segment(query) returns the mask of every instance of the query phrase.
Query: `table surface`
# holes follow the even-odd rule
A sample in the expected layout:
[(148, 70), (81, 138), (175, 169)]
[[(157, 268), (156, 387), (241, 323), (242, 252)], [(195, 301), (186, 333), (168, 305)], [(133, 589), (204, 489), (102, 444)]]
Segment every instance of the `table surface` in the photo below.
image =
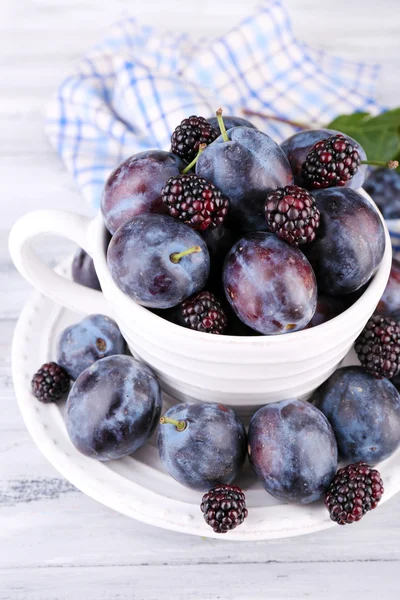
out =
[[(240, 0), (222, 0), (202, 0), (200, 15), (195, 0), (160, 0), (144, 3), (139, 0), (17, 0), (1, 0), (0, 5), (0, 196), (1, 200), (0, 251), (0, 599), (66, 600), (126, 598), (157, 600), (167, 597), (177, 600), (293, 599), (304, 598), (332, 600), (340, 597), (391, 600), (399, 597), (398, 573), (400, 558), (400, 494), (358, 524), (304, 537), (269, 542), (233, 543), (229, 539), (211, 540), (162, 531), (121, 516), (86, 497), (66, 482), (37, 450), (25, 428), (16, 405), (10, 372), (10, 346), (16, 320), (31, 291), (12, 266), (7, 250), (7, 231), (17, 216), (31, 209), (61, 206), (82, 212), (86, 209), (73, 181), (43, 135), (43, 108), (50, 95), (81, 54), (104, 34), (109, 24), (127, 10), (139, 15), (144, 22), (215, 36), (232, 25), (257, 3)], [(399, 0), (336, 0), (335, 4), (316, 0), (286, 0), (296, 32), (303, 40), (349, 58), (383, 62), (384, 67), (379, 88), (379, 100), (390, 106), (398, 105), (400, 60), (398, 28)], [(63, 241), (45, 241), (41, 252), (53, 264), (72, 249)]]

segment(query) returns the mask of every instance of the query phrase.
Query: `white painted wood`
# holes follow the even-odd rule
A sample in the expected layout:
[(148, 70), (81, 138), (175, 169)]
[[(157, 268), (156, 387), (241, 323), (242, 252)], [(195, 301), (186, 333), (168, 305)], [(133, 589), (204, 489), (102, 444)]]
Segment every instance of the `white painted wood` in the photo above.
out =
[[(31, 290), (13, 269), (6, 248), (6, 232), (0, 236), (0, 600), (68, 600), (126, 598), (153, 600), (164, 598), (207, 600), (328, 598), (351, 597), (395, 599), (399, 597), (400, 523), (400, 496), (395, 497), (359, 524), (300, 538), (264, 543), (234, 543), (227, 540), (205, 540), (159, 530), (118, 515), (77, 492), (57, 474), (32, 443), (16, 407), (10, 375), (10, 344), (16, 319)], [(240, 0), (207, 0), (200, 3), (196, 0), (153, 0), (147, 3), (137, 0), (1, 0), (0, 5), (0, 228), (7, 230), (17, 216), (33, 208), (63, 207), (83, 212), (87, 210), (75, 186), (47, 142), (42, 130), (43, 108), (49, 96), (82, 53), (105, 34), (108, 24), (128, 9), (149, 23), (214, 36), (231, 26), (257, 3)], [(316, 0), (286, 0), (296, 34), (307, 42), (350, 58), (384, 62), (378, 99), (391, 106), (399, 105), (400, 44), (398, 34), (399, 0), (337, 0), (333, 3)], [(54, 264), (72, 248), (53, 239), (44, 249), (44, 255)]]

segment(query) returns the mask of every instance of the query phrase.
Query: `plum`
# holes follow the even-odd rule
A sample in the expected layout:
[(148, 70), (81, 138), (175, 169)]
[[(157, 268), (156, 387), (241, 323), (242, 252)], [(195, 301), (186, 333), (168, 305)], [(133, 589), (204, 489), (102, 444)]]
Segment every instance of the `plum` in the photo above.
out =
[(95, 269), (93, 259), (82, 249), (79, 247), (74, 256), (72, 267), (72, 280), (86, 287), (101, 291), (101, 287)]
[(267, 405), (259, 409), (251, 419), (248, 435), (249, 459), (255, 471), (268, 493), (283, 501), (306, 504), (318, 500), (327, 489), (336, 471), (337, 465), (337, 445), (333, 431), (326, 417), (316, 408), (307, 402), (296, 400), (286, 400)]
[(182, 484), (194, 489), (207, 490), (217, 484), (230, 484), (238, 474), (244, 462), (246, 455), (246, 435), (244, 426), (233, 410), (220, 404), (208, 403), (190, 404), (186, 403), (177, 405), (169, 409), (161, 420), (158, 432), (158, 446), (161, 460), (173, 478)]
[(264, 215), (264, 206), (267, 193), (278, 187), (284, 187), (294, 182), (289, 163), (284, 153), (277, 143), (264, 133), (256, 129), (247, 127), (234, 127), (226, 132), (205, 148), (199, 157), (196, 164), (196, 174), (213, 183), (230, 202), (229, 219), (234, 228), (244, 231), (267, 230)]
[[(305, 161), (308, 154), (316, 143), (339, 133), (352, 143), (359, 154), (361, 160), (367, 160), (366, 154), (361, 145), (352, 138), (335, 130), (327, 129), (316, 129), (314, 130), (306, 130), (298, 132), (290, 137), (281, 144), (281, 147), (288, 159), (294, 175), (294, 180), (296, 184), (302, 187), (307, 187), (301, 176), (302, 166)], [(367, 165), (360, 165), (354, 177), (347, 182), (344, 187), (355, 189), (362, 187), (367, 173)]]
[(323, 295), (318, 295), (315, 313), (306, 328), (310, 328), (315, 327), (330, 320), (345, 311), (349, 307), (343, 297)]
[(307, 259), (300, 250), (287, 244), (271, 233), (255, 232), (237, 241), (228, 254), (224, 265), (223, 280), (226, 296), (237, 316), (248, 326), (265, 335), (285, 333), (302, 329), (308, 324), (315, 312), (317, 299), (317, 287), (314, 273)]
[(107, 262), (114, 281), (121, 290), (139, 304), (152, 308), (169, 308), (175, 306), (185, 299), (203, 288), (208, 278), (210, 267), (210, 260), (207, 245), (198, 233), (183, 223), (168, 216), (152, 214), (146, 214), (135, 218), (123, 225), (114, 235), (110, 243), (107, 254)]
[(303, 249), (313, 268), (317, 279), (319, 292), (330, 295), (342, 295), (356, 291), (369, 281), (380, 265), (385, 249), (385, 232), (379, 213), (366, 198), (350, 188), (330, 188), (312, 192), (320, 212), (321, 220), (315, 241)]
[(364, 188), (370, 195), (375, 202), (382, 213), (385, 219), (400, 219), (400, 172), (387, 168), (379, 168), (374, 170), (365, 181)]
[(370, 375), (360, 366), (352, 366), (339, 369), (314, 393), (312, 400), (315, 404), (325, 415), (331, 424), (338, 443), (339, 452), (342, 458), (350, 462), (364, 461), (370, 464), (374, 464), (390, 456), (400, 445), (400, 399), (399, 394), (394, 385), (386, 379), (377, 379)]
[(400, 319), (400, 261), (393, 257), (392, 261), (392, 265), (388, 282), (383, 294), (376, 309), (376, 313), (385, 316)]
[[(258, 129), (255, 125), (248, 120), (244, 118), (235, 116), (224, 116), (223, 118), (226, 130), (239, 126), (243, 126), (255, 129)], [(218, 131), (219, 131), (218, 117), (214, 116), (207, 119), (208, 122)]]
[(59, 338), (57, 346), (57, 361), (68, 373), (72, 379), (77, 379), (81, 372), (98, 360), (112, 355), (124, 353), (126, 345), (125, 341), (115, 321), (104, 315), (98, 314), (94, 314), (86, 317), (79, 322), (68, 327), (62, 332)]
[(159, 150), (148, 150), (132, 156), (120, 164), (110, 175), (106, 181), (101, 201), (101, 209), (107, 229), (113, 234), (121, 225), (138, 215), (149, 213), (166, 214), (168, 211), (161, 198), (161, 189), (170, 177), (179, 175), (184, 167), (183, 161), (172, 153)]
[(66, 423), (67, 431), (72, 442), (79, 451), (88, 456), (102, 461), (113, 460), (131, 454), (146, 443), (154, 431), (160, 416), (162, 404), (160, 387), (155, 376), (149, 367), (130, 356), (115, 355), (101, 359), (83, 371), (74, 384), (68, 397), (66, 409)]

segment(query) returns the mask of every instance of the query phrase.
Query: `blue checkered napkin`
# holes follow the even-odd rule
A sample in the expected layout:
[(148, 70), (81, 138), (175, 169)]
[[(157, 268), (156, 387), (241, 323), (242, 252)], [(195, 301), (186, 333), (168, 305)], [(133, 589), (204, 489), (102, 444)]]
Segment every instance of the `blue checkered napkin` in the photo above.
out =
[[(149, 148), (169, 149), (171, 132), (182, 119), (192, 114), (210, 116), (222, 105), (226, 114), (241, 114), (242, 107), (315, 125), (326, 123), (338, 114), (362, 110), (377, 112), (378, 108), (374, 98), (378, 67), (351, 62), (311, 49), (294, 37), (288, 16), (280, 0), (268, 0), (253, 14), (224, 36), (212, 42), (190, 40), (186, 35), (161, 34), (148, 27), (140, 27), (133, 18), (126, 18), (115, 25), (107, 38), (82, 59), (76, 71), (63, 82), (49, 107), (46, 123), (47, 134), (68, 168), (73, 174), (84, 196), (94, 207), (98, 207), (104, 182), (111, 170), (126, 157)], [(255, 118), (253, 123), (280, 142), (295, 131), (291, 126)]]

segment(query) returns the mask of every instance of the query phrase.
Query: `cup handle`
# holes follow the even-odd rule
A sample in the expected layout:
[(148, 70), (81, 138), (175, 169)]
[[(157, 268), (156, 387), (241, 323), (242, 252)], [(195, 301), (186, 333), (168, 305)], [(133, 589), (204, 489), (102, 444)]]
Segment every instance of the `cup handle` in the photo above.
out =
[(69, 211), (55, 210), (32, 211), (22, 216), (15, 224), (9, 236), (9, 248), (11, 257), (16, 267), (23, 277), (41, 292), (52, 300), (76, 312), (87, 314), (97, 313), (110, 315), (110, 308), (107, 303), (102, 292), (88, 288), (72, 281), (58, 274), (42, 261), (33, 250), (31, 242), (36, 236), (45, 233), (51, 233), (59, 235), (73, 241), (91, 255), (90, 239), (88, 234), (91, 220), (84, 216)]

